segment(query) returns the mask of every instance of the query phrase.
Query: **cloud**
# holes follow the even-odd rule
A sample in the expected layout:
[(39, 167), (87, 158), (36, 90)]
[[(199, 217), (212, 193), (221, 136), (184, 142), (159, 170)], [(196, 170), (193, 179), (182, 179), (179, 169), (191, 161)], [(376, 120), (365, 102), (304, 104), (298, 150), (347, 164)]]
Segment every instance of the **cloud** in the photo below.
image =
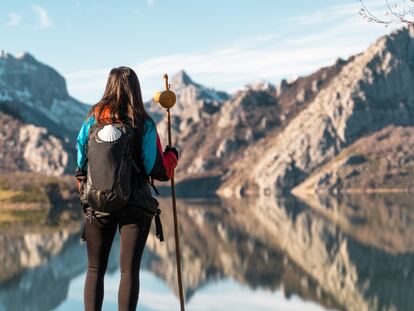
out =
[[(361, 4), (356, 1), (352, 3), (342, 4), (329, 6), (324, 9), (318, 11), (303, 15), (295, 16), (291, 20), (294, 24), (303, 26), (310, 25), (317, 25), (331, 23), (337, 23), (344, 19), (348, 18), (352, 15), (357, 14), (361, 8)], [(386, 13), (385, 10), (384, 0), (365, 0), (364, 3), (376, 14), (380, 15)]]
[(147, 0), (147, 4), (150, 8), (151, 7), (155, 5), (155, 0)]
[(40, 29), (41, 28), (48, 28), (52, 26), (53, 25), (49, 17), (48, 13), (46, 9), (40, 6), (36, 5), (35, 5), (32, 7), (36, 14), (38, 19)]
[(14, 12), (10, 12), (8, 16), (8, 21), (4, 24), (9, 27), (14, 27), (20, 24), (23, 19), (24, 18), (20, 15)]
[[(317, 19), (320, 24), (315, 27), (296, 27), (299, 19), (292, 19), (276, 32), (268, 32), (256, 37), (241, 37), (215, 50), (206, 50), (199, 52), (187, 52), (171, 54), (147, 59), (132, 66), (140, 78), (144, 99), (150, 98), (155, 90), (162, 88), (162, 75), (165, 71), (171, 75), (184, 68), (196, 82), (230, 92), (256, 80), (265, 79), (277, 84), (282, 78), (290, 78), (311, 73), (323, 66), (333, 64), (338, 57), (346, 58), (364, 50), (380, 36), (388, 33), (392, 29), (386, 29), (382, 26), (364, 21), (358, 14), (359, 5), (335, 5), (316, 14), (323, 14)], [(99, 98), (103, 90), (110, 68), (87, 70), (73, 72), (67, 75), (69, 89), (74, 95), (90, 99), (93, 95), (95, 101)], [(336, 14), (336, 21), (322, 17)], [(309, 19), (302, 16), (302, 20), (309, 21)]]

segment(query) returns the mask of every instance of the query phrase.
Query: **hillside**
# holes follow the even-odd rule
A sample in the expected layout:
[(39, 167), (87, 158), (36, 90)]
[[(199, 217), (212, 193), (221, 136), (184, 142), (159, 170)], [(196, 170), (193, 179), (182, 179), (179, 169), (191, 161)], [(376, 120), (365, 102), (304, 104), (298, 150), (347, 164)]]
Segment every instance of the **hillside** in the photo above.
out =
[(70, 96), (67, 91), (65, 79), (54, 69), (38, 61), (29, 52), (14, 56), (3, 51), (0, 55), (0, 110), (6, 109), (24, 122), (47, 128), (52, 133), (67, 138), (73, 138), (73, 133), (80, 125), (86, 113), (89, 109), (87, 105), (81, 103)]
[(351, 58), (343, 67), (287, 125), (282, 131), (275, 130), (268, 134), (264, 140), (249, 146), (244, 153), (243, 159), (230, 167), (230, 173), (218, 191), (222, 196), (238, 196), (252, 193), (256, 194), (285, 193), (307, 178), (312, 173), (337, 155), (345, 148), (366, 135), (380, 130), (389, 125), (414, 125), (414, 119), (414, 68), (411, 63), (414, 53), (414, 28), (404, 28), (380, 39), (364, 52)]
[[(224, 177), (231, 165), (239, 160), (245, 153), (248, 146), (261, 141), (272, 131), (281, 131), (329, 82), (341, 69), (347, 62), (339, 59), (333, 66), (323, 68), (312, 74), (289, 82), (284, 79), (277, 87), (266, 81), (262, 83), (248, 85), (231, 96), (222, 92), (213, 90), (192, 81), (188, 74), (182, 71), (173, 77), (171, 84), (172, 89), (177, 93), (177, 103), (172, 110), (173, 140), (181, 152), (180, 163), (177, 172), (178, 180), (201, 180), (208, 177), (216, 176), (216, 182), (209, 183), (209, 187), (217, 187), (217, 182)], [(158, 129), (161, 136), (166, 138), (166, 117), (158, 122)]]
[(26, 124), (15, 118), (0, 111), (0, 123), (3, 125), (0, 128), (0, 172), (9, 173), (18, 171), (35, 172), (47, 175), (62, 175), (65, 171), (70, 161), (73, 161), (73, 157), (65, 150), (65, 144), (58, 138), (50, 134), (46, 128), (40, 127), (30, 124)]
[(3, 125), (0, 131), (0, 144), (1, 148), (0, 161), (0, 172), (29, 171), (50, 175), (60, 175), (73, 172), (75, 165), (74, 159), (75, 155), (75, 138), (88, 110), (89, 106), (79, 102), (70, 96), (67, 91), (65, 79), (54, 69), (38, 61), (30, 53), (25, 53), (15, 56), (2, 51), (0, 55), (0, 118)]
[[(180, 161), (176, 174), (177, 185), (189, 193), (196, 189), (198, 193), (217, 193), (223, 197), (288, 193), (311, 176), (315, 176), (329, 161), (340, 161), (342, 152), (361, 139), (391, 126), (414, 126), (414, 68), (411, 60), (414, 55), (414, 29), (404, 28), (379, 39), (365, 51), (346, 60), (339, 59), (331, 66), (322, 68), (312, 74), (289, 81), (284, 80), (276, 86), (266, 81), (248, 85), (231, 95), (196, 82), (183, 70), (175, 74), (171, 80), (171, 86), (177, 95), (177, 103), (172, 110), (173, 143), (180, 150)], [(0, 162), (0, 168), (3, 172), (24, 170), (57, 175), (73, 171), (75, 163), (75, 136), (89, 107), (73, 99), (67, 92), (64, 78), (53, 69), (39, 62), (28, 53), (18, 56), (2, 53), (0, 59), (0, 110), (7, 125), (0, 136), (0, 144), (4, 149)], [(361, 176), (373, 173), (372, 169), (363, 170), (365, 174), (343, 177), (346, 188), (382, 187), (386, 178), (389, 185), (409, 181), (412, 171), (406, 169), (404, 162), (392, 172), (392, 179), (385, 168), (376, 175), (360, 180)], [(163, 146), (167, 144), (167, 122), (165, 112), (151, 101), (144, 104), (158, 124), (158, 131), (163, 141)], [(397, 154), (399, 146), (389, 145), (403, 140), (404, 131), (393, 131), (393, 139), (388, 142), (388, 149), (371, 149), (366, 165), (389, 152)], [(21, 142), (25, 135), (19, 133), (29, 126), (35, 137), (30, 136), (31, 141)], [(358, 146), (375, 145), (375, 138), (370, 142), (361, 142)], [(370, 185), (369, 180), (375, 180), (375, 185)]]
[(353, 144), (343, 150), (334, 158), (315, 172), (302, 183), (293, 189), (293, 193), (320, 193), (357, 192), (410, 191), (414, 191), (414, 127), (403, 127), (389, 126), (381, 130), (358, 140)]

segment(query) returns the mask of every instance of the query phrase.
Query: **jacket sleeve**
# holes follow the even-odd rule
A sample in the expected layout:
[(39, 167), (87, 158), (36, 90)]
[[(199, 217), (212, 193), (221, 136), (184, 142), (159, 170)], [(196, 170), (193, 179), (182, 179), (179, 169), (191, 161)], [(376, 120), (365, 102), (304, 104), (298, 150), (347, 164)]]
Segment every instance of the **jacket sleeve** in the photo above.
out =
[(88, 134), (90, 129), (95, 122), (95, 117), (91, 116), (84, 122), (79, 132), (77, 139), (77, 167), (75, 173), (78, 183), (78, 189), (80, 185), (80, 182), (86, 178), (86, 167), (87, 159), (86, 150), (86, 146), (88, 142)]
[(174, 176), (174, 170), (177, 165), (177, 158), (173, 152), (169, 151), (163, 152), (159, 136), (157, 132), (155, 123), (151, 120), (146, 120), (144, 126), (144, 132), (142, 144), (142, 150), (141, 154), (142, 160), (144, 167), (145, 173), (150, 176), (157, 180), (162, 181), (166, 181), (170, 179)]

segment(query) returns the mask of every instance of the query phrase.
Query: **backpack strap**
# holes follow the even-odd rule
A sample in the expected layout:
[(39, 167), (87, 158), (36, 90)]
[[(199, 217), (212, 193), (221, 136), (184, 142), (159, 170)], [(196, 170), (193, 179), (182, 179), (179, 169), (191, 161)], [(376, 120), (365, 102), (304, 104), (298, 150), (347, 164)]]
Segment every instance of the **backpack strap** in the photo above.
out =
[(159, 192), (157, 188), (155, 187), (154, 182), (154, 178), (152, 176), (148, 176), (142, 172), (138, 166), (133, 158), (132, 157), (131, 162), (133, 167), (137, 173), (138, 174), (143, 174), (148, 177), (150, 178), (150, 182), (151, 186), (156, 194), (157, 195), (159, 195)]
[(154, 179), (151, 175), (150, 177), (151, 182), (151, 186), (157, 195), (159, 195), (159, 191), (157, 189), (154, 184)]
[(160, 242), (163, 242), (164, 240), (164, 238), (162, 226), (161, 222), (160, 217), (161, 210), (159, 209), (158, 209), (156, 214), (155, 215), (155, 219), (156, 235)]
[(133, 157), (131, 157), (131, 161), (132, 165), (135, 170), (137, 174), (142, 174), (142, 172), (136, 163)]

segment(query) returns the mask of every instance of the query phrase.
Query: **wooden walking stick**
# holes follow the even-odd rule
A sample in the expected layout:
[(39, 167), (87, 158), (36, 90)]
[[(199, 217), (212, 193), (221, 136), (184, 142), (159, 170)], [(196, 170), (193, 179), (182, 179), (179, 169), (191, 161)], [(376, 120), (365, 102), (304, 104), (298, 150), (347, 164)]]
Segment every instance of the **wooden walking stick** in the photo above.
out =
[[(180, 249), (179, 238), (176, 202), (174, 174), (171, 179), (172, 204), (173, 206), (174, 230), (175, 238), (176, 258), (177, 270), (178, 284), (180, 303), (181, 311), (185, 311), (185, 307), (183, 289), (181, 271)], [(176, 97), (175, 93), (170, 90), (170, 86), (168, 82), (168, 75), (164, 73), (165, 85), (165, 91), (157, 92), (154, 96), (154, 101), (160, 104), (162, 107), (167, 108), (168, 124), (168, 144), (171, 148), (172, 144), (171, 129), (171, 125), (170, 108), (173, 107), (176, 101)]]

